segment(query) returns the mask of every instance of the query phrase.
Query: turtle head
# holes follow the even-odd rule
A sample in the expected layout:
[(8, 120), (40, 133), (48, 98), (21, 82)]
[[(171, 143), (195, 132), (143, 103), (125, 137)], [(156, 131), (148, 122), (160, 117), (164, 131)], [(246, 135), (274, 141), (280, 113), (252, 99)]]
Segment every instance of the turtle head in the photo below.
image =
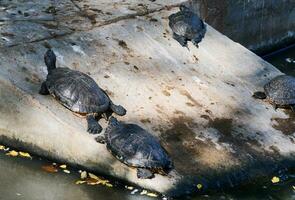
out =
[(50, 49), (48, 50), (47, 51), (44, 56), (44, 60), (47, 67), (48, 72), (49, 72), (54, 69), (56, 68), (56, 56), (52, 50)]
[(265, 93), (266, 92), (257, 91), (259, 92), (255, 92), (252, 96), (253, 98), (258, 99), (266, 99), (267, 97)]
[(111, 116), (109, 119), (109, 124), (108, 122), (109, 127), (116, 127), (120, 125), (120, 123), (115, 117)]

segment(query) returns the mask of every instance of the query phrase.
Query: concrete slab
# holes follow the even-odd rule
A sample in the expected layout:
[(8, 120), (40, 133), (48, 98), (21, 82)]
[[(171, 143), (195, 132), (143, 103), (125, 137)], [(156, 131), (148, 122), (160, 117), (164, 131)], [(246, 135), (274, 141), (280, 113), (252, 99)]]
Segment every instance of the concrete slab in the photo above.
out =
[[(14, 46), (0, 43), (0, 83), (0, 141), (14, 147), (24, 149), (37, 154), (87, 168), (162, 193), (174, 196), (197, 192), (196, 185), (203, 184), (203, 190), (232, 187), (272, 172), (283, 167), (294, 166), (294, 136), (295, 128), (290, 131), (289, 115), (281, 110), (274, 111), (268, 103), (254, 100), (251, 96), (254, 91), (261, 90), (263, 85), (273, 77), (281, 73), (275, 68), (244, 48), (216, 31), (208, 25), (208, 31), (198, 50), (190, 44), (189, 49), (183, 48), (172, 38), (167, 19), (170, 14), (177, 11), (174, 4), (167, 8), (159, 5), (150, 13), (132, 14), (119, 11), (121, 16), (100, 25), (92, 25), (108, 17), (104, 9), (114, 12), (129, 6), (122, 1), (95, 5), (88, 1), (74, 2), (67, 16), (67, 9), (62, 15), (56, 14), (52, 22), (57, 24), (61, 31), (71, 30), (62, 35), (48, 37), (38, 25), (44, 26), (44, 21), (32, 22), (36, 34), (43, 35), (37, 39), (31, 40), (18, 34), (17, 23), (5, 23), (5, 30), (15, 30)], [(119, 162), (106, 150), (105, 146), (95, 142), (92, 136), (87, 133), (85, 120), (75, 116), (49, 96), (39, 96), (38, 90), (47, 73), (42, 59), (47, 47), (52, 47), (58, 58), (58, 67), (69, 67), (86, 73), (93, 77), (100, 86), (106, 90), (115, 103), (123, 105), (127, 110), (127, 115), (118, 119), (139, 124), (156, 135), (172, 157), (176, 168), (167, 177), (159, 175), (150, 180), (139, 180), (136, 176), (136, 171)], [(103, 17), (88, 26), (89, 16), (78, 15), (80, 22), (73, 24), (66, 20), (82, 6), (88, 8), (101, 7)], [(74, 29), (81, 21), (87, 24), (78, 30)]]

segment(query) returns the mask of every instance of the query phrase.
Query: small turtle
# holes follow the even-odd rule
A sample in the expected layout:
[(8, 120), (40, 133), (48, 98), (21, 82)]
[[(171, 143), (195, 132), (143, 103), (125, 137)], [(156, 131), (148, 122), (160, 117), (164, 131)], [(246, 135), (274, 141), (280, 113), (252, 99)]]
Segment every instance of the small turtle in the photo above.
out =
[(137, 168), (137, 177), (141, 179), (148, 179), (154, 177), (154, 173), (158, 173), (166, 176), (173, 167), (172, 161), (171, 160), (167, 153), (162, 147), (156, 138), (148, 132), (139, 126), (135, 124), (128, 124), (122, 123), (118, 121), (113, 117), (111, 117), (107, 128), (104, 136), (98, 136), (96, 139), (97, 142), (102, 143), (106, 143), (107, 149), (118, 159), (122, 162), (129, 166)]
[(199, 44), (205, 35), (206, 31), (206, 26), (202, 20), (200, 19), (198, 15), (193, 12), (188, 8), (184, 5), (180, 5), (180, 11), (169, 16), (169, 25), (173, 32), (173, 38), (179, 42), (183, 47), (187, 47), (187, 41), (191, 41), (197, 48), (198, 46), (198, 42)]
[(48, 73), (46, 81), (42, 83), (39, 93), (43, 95), (47, 95), (50, 94), (54, 97), (63, 105), (67, 108), (74, 112), (86, 117), (88, 124), (88, 132), (93, 134), (101, 132), (102, 128), (98, 123), (97, 119), (98, 120), (103, 116), (108, 118), (113, 112), (121, 116), (126, 115), (126, 110), (122, 106), (116, 105), (112, 102), (106, 92), (101, 89), (91, 77), (81, 72), (69, 69), (70, 68), (56, 68), (56, 56), (52, 50), (48, 50), (44, 56), (45, 63), (47, 67)]
[(257, 99), (267, 99), (274, 107), (276, 109), (279, 107), (285, 108), (286, 107), (290, 107), (294, 112), (295, 110), (295, 78), (291, 76), (283, 75), (279, 75), (273, 79), (264, 86), (264, 92), (259, 91), (254, 93), (253, 97)]

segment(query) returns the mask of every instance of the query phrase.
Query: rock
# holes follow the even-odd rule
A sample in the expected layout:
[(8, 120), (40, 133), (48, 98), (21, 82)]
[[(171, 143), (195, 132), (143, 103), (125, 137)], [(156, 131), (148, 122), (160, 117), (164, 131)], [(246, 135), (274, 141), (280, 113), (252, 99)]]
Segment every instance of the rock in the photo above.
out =
[[(71, 21), (65, 22), (82, 8), (78, 4), (67, 7), (56, 6), (56, 17), (53, 22), (58, 22), (59, 30), (68, 33), (53, 37), (45, 34), (51, 29), (38, 22), (30, 21), (34, 35), (41, 35), (36, 39), (32, 40), (20, 34), (16, 28), (23, 25), (16, 23), (7, 23), (3, 26), (8, 30), (13, 27), (13, 45), (0, 44), (0, 143), (4, 144), (65, 163), (80, 166), (95, 172), (109, 175), (152, 190), (172, 196), (176, 196), (200, 191), (197, 186), (202, 185), (202, 191), (235, 186), (273, 172), (280, 168), (294, 166), (294, 133), (284, 134), (289, 124), (280, 122), (290, 117), (280, 109), (276, 111), (268, 103), (256, 100), (251, 97), (254, 91), (261, 90), (264, 84), (275, 76), (282, 73), (240, 45), (232, 41), (209, 26), (206, 35), (198, 49), (189, 44), (190, 50), (183, 48), (173, 39), (168, 24), (167, 17), (179, 9), (161, 7), (150, 14), (146, 13), (136, 17), (124, 14), (104, 24), (96, 19), (97, 24), (83, 27), (77, 31)], [(141, 180), (136, 177), (136, 170), (128, 167), (120, 162), (107, 151), (105, 145), (99, 144), (85, 131), (86, 123), (61, 105), (50, 96), (42, 96), (38, 94), (39, 88), (47, 73), (43, 58), (46, 47), (52, 47), (57, 56), (58, 67), (69, 67), (91, 75), (102, 88), (107, 90), (113, 101), (125, 107), (128, 111), (126, 116), (117, 118), (123, 121), (137, 123), (155, 134), (172, 157), (175, 167), (168, 177), (159, 175), (149, 180)], [(80, 15), (79, 20), (87, 22), (87, 17)], [(124, 48), (117, 43), (124, 40)], [(157, 19), (151, 22), (150, 18)]]

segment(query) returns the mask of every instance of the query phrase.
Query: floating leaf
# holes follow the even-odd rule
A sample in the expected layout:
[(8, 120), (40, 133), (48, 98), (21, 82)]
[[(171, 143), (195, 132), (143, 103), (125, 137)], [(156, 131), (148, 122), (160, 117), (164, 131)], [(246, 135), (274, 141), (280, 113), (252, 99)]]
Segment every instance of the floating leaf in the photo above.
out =
[(81, 179), (86, 179), (87, 177), (87, 173), (88, 172), (84, 171), (82, 173), (81, 171), (80, 177), (81, 175)]
[(30, 154), (25, 152), (19, 152), (19, 154), (21, 157), (32, 158)]
[(87, 182), (83, 180), (79, 180), (74, 183), (76, 184), (82, 184)]
[(200, 190), (201, 190), (203, 186), (201, 185), (203, 184), (197, 184), (197, 188)]
[(51, 173), (55, 173), (59, 171), (58, 170), (55, 166), (51, 165), (44, 165), (46, 166), (42, 166), (42, 169), (47, 172)]
[(89, 177), (96, 180), (102, 180), (100, 178), (95, 175), (91, 173), (88, 173)]
[(10, 150), (7, 154), (6, 152), (6, 155), (14, 157), (18, 156), (19, 154), (17, 151), (13, 150), (11, 152)]
[(105, 186), (109, 187), (113, 187), (113, 185), (109, 183), (106, 183)]
[(132, 195), (137, 193), (139, 190), (138, 189), (134, 189), (131, 193)]
[(139, 194), (142, 195), (146, 195), (148, 193), (147, 190), (141, 190), (143, 191)]
[(65, 169), (65, 170), (62, 171), (65, 173), (70, 174), (70, 171)]
[(68, 166), (64, 164), (59, 166), (59, 167), (63, 169), (66, 169), (67, 167)]
[(99, 181), (95, 179), (91, 178), (88, 178), (84, 180), (86, 181), (88, 185), (98, 185), (99, 183)]
[(5, 146), (1, 145), (0, 146), (0, 150), (4, 150), (5, 148)]
[(275, 176), (274, 176), (271, 181), (273, 182), (271, 183), (276, 183), (280, 182), (280, 178)]
[(133, 190), (135, 188), (131, 186), (125, 186), (125, 188), (129, 190)]
[(145, 195), (152, 197), (157, 197), (159, 196), (155, 193), (149, 192)]

